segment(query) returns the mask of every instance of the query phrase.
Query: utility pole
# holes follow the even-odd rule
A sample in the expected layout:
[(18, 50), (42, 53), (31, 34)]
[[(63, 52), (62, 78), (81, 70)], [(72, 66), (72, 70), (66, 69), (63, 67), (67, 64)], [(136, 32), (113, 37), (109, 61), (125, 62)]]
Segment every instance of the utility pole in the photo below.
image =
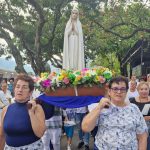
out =
[(142, 39), (141, 50), (141, 77), (143, 74), (143, 52), (144, 54), (143, 47), (143, 41)]

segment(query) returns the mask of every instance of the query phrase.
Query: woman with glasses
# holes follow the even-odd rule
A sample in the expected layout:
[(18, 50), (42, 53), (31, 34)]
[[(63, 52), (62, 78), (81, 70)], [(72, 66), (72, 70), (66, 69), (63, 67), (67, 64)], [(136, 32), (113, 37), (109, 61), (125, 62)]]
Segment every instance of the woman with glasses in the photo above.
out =
[(21, 74), (17, 76), (17, 77), (14, 84), (15, 102), (16, 103), (11, 104), (3, 109), (2, 113), (2, 117), (0, 125), (1, 126), (0, 131), (0, 150), (41, 150), (43, 149), (43, 145), (41, 139), (43, 135), (46, 128), (45, 125), (45, 117), (44, 112), (41, 106), (34, 101), (29, 99), (31, 98), (30, 97), (34, 88), (34, 82), (32, 78), (27, 75)]
[(128, 88), (128, 81), (126, 78), (122, 77), (117, 77), (112, 79), (109, 83), (108, 88), (108, 94), (110, 98), (102, 98), (99, 103), (98, 106), (85, 117), (82, 123), (82, 127), (85, 132), (89, 132), (94, 128), (96, 124), (96, 120), (98, 120), (98, 130), (97, 134), (95, 138), (95, 144), (98, 150), (146, 150), (147, 144), (147, 133), (148, 131), (147, 126), (143, 117), (138, 107), (134, 104), (127, 104), (125, 101), (126, 96)]
[[(130, 102), (136, 104), (139, 108), (143, 115), (148, 127), (149, 132), (150, 134), (150, 103), (149, 88), (149, 84), (147, 82), (143, 81), (142, 81), (138, 84), (137, 89), (139, 94), (140, 95), (134, 98), (130, 98)], [(150, 137), (148, 137), (148, 139), (147, 150), (150, 150)]]

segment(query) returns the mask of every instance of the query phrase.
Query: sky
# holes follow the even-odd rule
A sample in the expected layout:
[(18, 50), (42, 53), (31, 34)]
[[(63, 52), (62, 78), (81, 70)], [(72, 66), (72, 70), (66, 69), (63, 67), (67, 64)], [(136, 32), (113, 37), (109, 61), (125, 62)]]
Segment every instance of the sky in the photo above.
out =
[[(1, 66), (0, 64), (0, 69), (2, 69), (14, 72), (15, 70), (16, 63), (14, 59), (13, 58), (8, 60), (5, 59), (5, 57), (0, 57), (0, 62)], [(27, 64), (28, 65), (24, 65), (24, 69), (28, 72), (30, 72), (34, 73), (32, 67), (31, 69), (31, 65)]]

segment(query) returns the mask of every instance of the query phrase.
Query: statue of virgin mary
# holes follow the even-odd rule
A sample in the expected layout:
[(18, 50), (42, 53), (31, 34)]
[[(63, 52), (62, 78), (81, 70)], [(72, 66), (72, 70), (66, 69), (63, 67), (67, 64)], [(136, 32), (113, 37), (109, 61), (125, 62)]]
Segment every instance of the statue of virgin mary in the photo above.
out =
[(68, 21), (66, 25), (64, 36), (63, 56), (63, 69), (69, 70), (67, 69), (79, 70), (83, 70), (81, 69), (85, 68), (84, 54), (84, 50), (83, 35), (81, 22), (79, 20), (79, 11), (77, 9), (73, 9), (71, 13), (70, 19)]

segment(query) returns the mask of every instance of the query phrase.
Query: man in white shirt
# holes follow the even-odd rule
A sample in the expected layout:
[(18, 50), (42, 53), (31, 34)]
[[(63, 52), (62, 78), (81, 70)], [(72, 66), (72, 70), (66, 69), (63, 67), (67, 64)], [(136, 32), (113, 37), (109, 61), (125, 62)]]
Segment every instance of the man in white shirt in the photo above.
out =
[(2, 109), (2, 107), (9, 105), (9, 103), (5, 96), (4, 92), (1, 90), (0, 91), (0, 101), (2, 105), (0, 105), (0, 109)]
[(81, 126), (83, 118), (84, 118), (88, 111), (88, 108), (86, 107), (79, 107), (81, 108), (77, 108), (76, 111), (76, 122), (78, 130), (79, 140), (80, 140), (78, 144), (78, 148), (79, 150), (82, 146), (83, 148), (83, 144), (85, 146), (85, 150), (89, 150), (89, 140), (90, 136), (89, 132), (83, 132)]
[[(1, 90), (0, 91), (0, 117), (1, 115), (1, 114), (3, 107), (7, 106), (8, 104), (9, 106), (9, 103), (5, 96), (4, 92)], [(1, 116), (0, 118), (1, 120)]]
[(139, 82), (136, 76), (137, 75), (132, 75), (129, 82), (129, 88), (130, 86), (131, 81), (136, 81), (138, 86)]
[(10, 91), (8, 89), (7, 83), (6, 82), (2, 82), (1, 84), (1, 88), (4, 93), (5, 96), (9, 103), (11, 103), (12, 96)]

